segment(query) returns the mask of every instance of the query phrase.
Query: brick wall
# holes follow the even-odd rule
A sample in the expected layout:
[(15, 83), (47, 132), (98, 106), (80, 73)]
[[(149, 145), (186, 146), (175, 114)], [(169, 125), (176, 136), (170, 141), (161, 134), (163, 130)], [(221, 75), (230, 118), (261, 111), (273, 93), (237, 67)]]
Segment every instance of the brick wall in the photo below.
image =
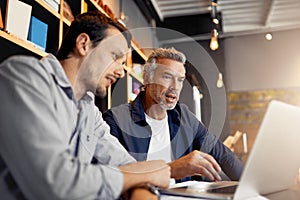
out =
[[(278, 100), (295, 105), (300, 106), (300, 88), (289, 88), (291, 89), (261, 90), (257, 91), (237, 92), (231, 92), (228, 94), (229, 106), (230, 125), (231, 129), (231, 134), (234, 135), (237, 130), (247, 134), (248, 153), (249, 153), (253, 145), (257, 133), (265, 113), (267, 107), (269, 102), (274, 99)], [(246, 162), (248, 154), (244, 154), (242, 137), (235, 146), (234, 151), (243, 162)]]

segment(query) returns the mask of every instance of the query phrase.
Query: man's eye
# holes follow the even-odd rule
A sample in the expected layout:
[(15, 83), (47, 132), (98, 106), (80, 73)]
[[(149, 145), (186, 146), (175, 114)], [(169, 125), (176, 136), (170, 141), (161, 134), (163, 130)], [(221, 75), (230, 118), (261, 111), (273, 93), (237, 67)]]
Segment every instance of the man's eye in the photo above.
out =
[(181, 78), (177, 80), (182, 83), (182, 81), (183, 83), (185, 79), (184, 78)]
[(112, 58), (115, 62), (118, 58), (117, 57), (117, 54), (116, 53), (112, 53)]
[(172, 77), (168, 75), (164, 75), (163, 78), (166, 79), (171, 79)]

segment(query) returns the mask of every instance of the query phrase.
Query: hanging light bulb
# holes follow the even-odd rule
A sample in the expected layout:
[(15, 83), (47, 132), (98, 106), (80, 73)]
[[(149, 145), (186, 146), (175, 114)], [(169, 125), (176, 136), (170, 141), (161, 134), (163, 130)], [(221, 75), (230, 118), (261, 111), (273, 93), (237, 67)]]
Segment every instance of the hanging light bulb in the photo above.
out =
[(224, 84), (223, 82), (222, 73), (219, 73), (218, 75), (217, 86), (218, 88), (222, 88)]
[(214, 24), (218, 25), (219, 24), (219, 20), (217, 18), (213, 18), (212, 21)]
[(271, 41), (273, 37), (271, 33), (267, 33), (265, 36), (266, 39), (270, 41), (270, 39)]
[(218, 38), (218, 33), (216, 29), (214, 29), (213, 28), (212, 33), (210, 44), (210, 49), (214, 51), (218, 49), (219, 46), (217, 36)]

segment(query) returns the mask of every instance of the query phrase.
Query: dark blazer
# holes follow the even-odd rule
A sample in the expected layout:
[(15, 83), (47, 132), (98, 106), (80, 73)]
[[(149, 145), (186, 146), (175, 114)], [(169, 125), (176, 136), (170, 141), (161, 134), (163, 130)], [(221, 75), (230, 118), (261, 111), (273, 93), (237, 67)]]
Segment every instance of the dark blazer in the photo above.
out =
[[(219, 164), (227, 176), (232, 180), (237, 180), (240, 178), (243, 168), (241, 161), (213, 134), (209, 133), (207, 129), (184, 104), (177, 103), (175, 108), (167, 111), (172, 151), (171, 159), (175, 160), (195, 150), (199, 150), (213, 156)], [(147, 154), (149, 147), (151, 135), (151, 129), (145, 119), (144, 109), (142, 104), (142, 100), (145, 94), (144, 92), (141, 92), (131, 104), (123, 104), (106, 111), (103, 115), (104, 120), (110, 125), (111, 130), (111, 134), (118, 138), (120, 142), (135, 159), (139, 161), (143, 161), (147, 159)], [(189, 178), (184, 180), (191, 180)]]

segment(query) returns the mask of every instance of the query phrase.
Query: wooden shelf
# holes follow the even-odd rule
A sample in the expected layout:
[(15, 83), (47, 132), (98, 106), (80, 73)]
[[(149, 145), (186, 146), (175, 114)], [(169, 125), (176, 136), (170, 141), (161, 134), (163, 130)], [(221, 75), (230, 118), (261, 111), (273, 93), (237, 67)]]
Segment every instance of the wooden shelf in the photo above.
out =
[(143, 84), (143, 80), (134, 73), (133, 71), (130, 67), (124, 66), (124, 68), (128, 74), (137, 80), (141, 83)]
[[(134, 50), (146, 61), (147, 60), (147, 56), (132, 42), (131, 41), (131, 45)], [(88, 1), (97, 9), (101, 12), (104, 13), (107, 17), (111, 17), (102, 9), (104, 8), (102, 8), (93, 0), (86, 0)]]
[(64, 17), (63, 16), (63, 21), (66, 25), (70, 26), (71, 25), (71, 21), (70, 21)]
[(131, 42), (131, 45), (134, 50), (135, 50), (146, 62), (148, 58), (147, 57), (133, 42)]
[(0, 37), (4, 38), (9, 41), (26, 49), (42, 57), (47, 55), (49, 54), (39, 49), (33, 44), (27, 41), (25, 41), (17, 37), (0, 30)]
[(59, 19), (60, 19), (60, 14), (56, 11), (50, 6), (45, 2), (42, 0), (34, 0), (43, 7), (52, 14)]
[(101, 12), (103, 13), (108, 17), (110, 16), (102, 9), (104, 8), (102, 8), (93, 0), (88, 0), (93, 6)]
[[(36, 45), (29, 41), (21, 39), (10, 33), (0, 30), (0, 39), (1, 51), (5, 51), (0, 56), (0, 62), (10, 56), (18, 54), (23, 54), (33, 56), (40, 58), (48, 55), (48, 53), (56, 54), (62, 41), (63, 36), (68, 27), (71, 25), (71, 21), (63, 16), (63, 6), (64, 0), (60, 0), (59, 11), (58, 12), (43, 0), (22, 0), (22, 2), (32, 6), (32, 11), (31, 15), (37, 18), (48, 25), (47, 36), (46, 52), (42, 50)], [(126, 71), (126, 78), (120, 80), (121, 82), (121, 87), (117, 86), (117, 90), (118, 96), (115, 100), (118, 100), (117, 104), (111, 104), (115, 103), (112, 98), (114, 87), (109, 87), (107, 97), (99, 100), (95, 100), (96, 104), (102, 112), (113, 105), (118, 105), (121, 103), (126, 103), (128, 100), (129, 86), (128, 88), (129, 80), (132, 81), (143, 83), (142, 77), (136, 75), (132, 69), (132, 62), (137, 63), (144, 64), (148, 57), (138, 48), (136, 44), (131, 41), (132, 55), (128, 64), (129, 67), (124, 67)], [(98, 10), (108, 17), (110, 17), (98, 3), (94, 0), (75, 0), (73, 1), (68, 1), (74, 17), (78, 14), (82, 13), (84, 2), (88, 4), (88, 10)], [(3, 6), (5, 7), (5, 2)], [(126, 80), (127, 86), (125, 83)]]

